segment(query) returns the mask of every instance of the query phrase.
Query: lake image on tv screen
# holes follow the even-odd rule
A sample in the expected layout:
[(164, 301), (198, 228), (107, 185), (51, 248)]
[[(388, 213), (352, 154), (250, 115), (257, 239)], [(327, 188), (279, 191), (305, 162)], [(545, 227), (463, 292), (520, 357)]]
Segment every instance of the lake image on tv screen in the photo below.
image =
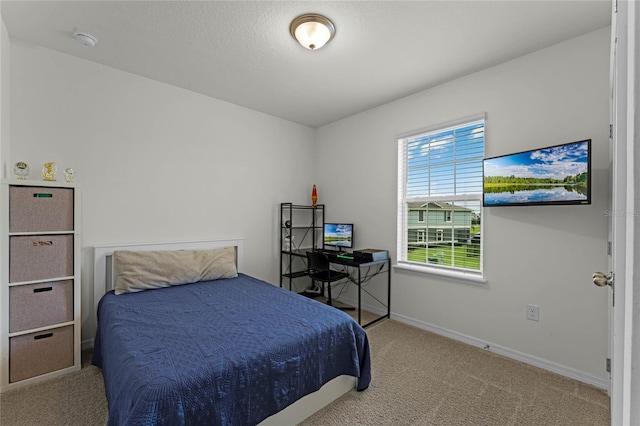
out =
[(497, 205), (578, 202), (588, 200), (589, 141), (574, 143), (484, 160), (484, 206)]

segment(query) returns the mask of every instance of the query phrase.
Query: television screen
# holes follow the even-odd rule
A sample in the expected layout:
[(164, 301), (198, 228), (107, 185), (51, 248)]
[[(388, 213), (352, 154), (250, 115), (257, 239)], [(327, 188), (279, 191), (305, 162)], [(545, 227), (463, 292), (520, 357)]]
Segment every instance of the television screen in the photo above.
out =
[(353, 224), (331, 223), (324, 223), (324, 237), (323, 244), (326, 246), (334, 246), (344, 248), (353, 248)]
[(591, 204), (591, 139), (580, 141), (496, 157), (483, 160), (483, 207), (500, 206)]

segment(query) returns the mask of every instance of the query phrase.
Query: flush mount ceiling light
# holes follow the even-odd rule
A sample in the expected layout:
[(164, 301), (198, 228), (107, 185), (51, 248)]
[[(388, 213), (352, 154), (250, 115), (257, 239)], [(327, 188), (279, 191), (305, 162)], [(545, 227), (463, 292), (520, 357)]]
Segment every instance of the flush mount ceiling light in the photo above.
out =
[(290, 26), (290, 33), (302, 46), (310, 50), (317, 50), (323, 46), (335, 36), (335, 26), (329, 19), (324, 16), (317, 14), (304, 14), (294, 19)]
[(83, 45), (91, 47), (95, 46), (97, 43), (97, 38), (94, 36), (90, 34), (86, 33), (76, 32), (74, 36), (78, 42), (79, 42)]

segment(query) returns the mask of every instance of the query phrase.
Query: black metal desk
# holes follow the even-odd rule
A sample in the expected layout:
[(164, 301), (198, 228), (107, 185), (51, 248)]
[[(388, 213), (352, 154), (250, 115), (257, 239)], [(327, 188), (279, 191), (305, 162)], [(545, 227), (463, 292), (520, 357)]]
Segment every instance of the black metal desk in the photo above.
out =
[[(351, 280), (358, 286), (358, 304), (357, 308), (358, 316), (358, 323), (364, 327), (366, 327), (386, 318), (390, 318), (390, 304), (391, 294), (390, 290), (391, 284), (391, 263), (390, 259), (380, 260), (382, 261), (365, 262), (337, 257), (338, 256), (329, 256), (330, 263), (337, 266), (341, 266), (357, 270), (357, 279)], [(387, 287), (386, 314), (383, 315), (363, 325), (361, 315), (363, 272), (365, 273), (365, 279), (368, 280), (378, 275), (387, 273)]]

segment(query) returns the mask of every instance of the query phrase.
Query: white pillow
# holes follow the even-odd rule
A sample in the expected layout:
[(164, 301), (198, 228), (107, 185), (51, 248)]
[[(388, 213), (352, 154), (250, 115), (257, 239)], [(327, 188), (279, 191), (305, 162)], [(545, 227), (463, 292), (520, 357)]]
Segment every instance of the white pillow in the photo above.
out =
[(113, 256), (114, 267), (117, 278), (115, 291), (116, 295), (152, 289), (216, 279), (237, 277), (237, 270), (235, 262), (235, 247), (225, 247), (220, 249), (202, 250), (156, 251), (114, 251)]

